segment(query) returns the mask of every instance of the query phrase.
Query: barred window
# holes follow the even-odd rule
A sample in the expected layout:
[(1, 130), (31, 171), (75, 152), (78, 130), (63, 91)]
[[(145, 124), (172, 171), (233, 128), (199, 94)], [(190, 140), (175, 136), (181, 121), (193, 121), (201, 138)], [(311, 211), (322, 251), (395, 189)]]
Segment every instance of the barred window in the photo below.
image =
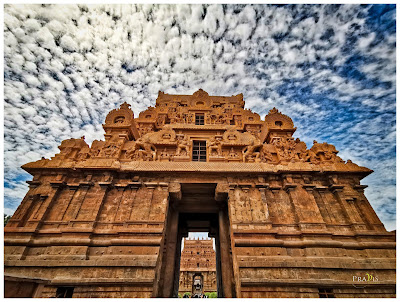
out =
[(205, 162), (206, 160), (206, 141), (193, 141), (193, 148), (192, 157), (192, 161), (201, 161)]
[(195, 125), (204, 125), (204, 114), (195, 114)]
[(329, 288), (320, 288), (318, 289), (319, 293), (319, 297), (322, 298), (335, 298), (333, 291), (333, 289)]

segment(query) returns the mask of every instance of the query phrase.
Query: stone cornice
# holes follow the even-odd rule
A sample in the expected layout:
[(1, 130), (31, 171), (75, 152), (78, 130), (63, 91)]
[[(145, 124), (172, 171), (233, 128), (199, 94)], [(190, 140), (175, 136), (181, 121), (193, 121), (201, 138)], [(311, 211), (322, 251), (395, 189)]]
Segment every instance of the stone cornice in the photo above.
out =
[(300, 162), (290, 162), (286, 165), (279, 164), (259, 163), (225, 162), (196, 162), (192, 161), (184, 162), (166, 162), (144, 161), (135, 161), (123, 162), (108, 159), (110, 160), (90, 160), (79, 162), (65, 162), (57, 166), (53, 165), (49, 166), (40, 164), (36, 162), (24, 165), (23, 169), (32, 174), (36, 171), (40, 170), (55, 169), (70, 169), (74, 170), (101, 169), (107, 168), (111, 170), (127, 172), (131, 171), (150, 172), (195, 172), (218, 173), (238, 173), (242, 172), (251, 173), (276, 173), (289, 172), (294, 173), (311, 172), (330, 173), (328, 172), (341, 173), (360, 174), (365, 177), (374, 171), (364, 167), (360, 167), (348, 166), (343, 163), (338, 163), (331, 165), (318, 165), (310, 163)]

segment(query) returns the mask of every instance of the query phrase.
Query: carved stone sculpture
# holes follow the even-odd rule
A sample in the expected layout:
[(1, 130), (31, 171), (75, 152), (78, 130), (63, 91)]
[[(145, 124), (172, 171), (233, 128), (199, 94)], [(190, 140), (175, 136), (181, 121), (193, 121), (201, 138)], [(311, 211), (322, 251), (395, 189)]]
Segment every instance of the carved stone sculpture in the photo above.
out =
[(260, 148), (262, 148), (262, 144), (252, 141), (249, 145), (243, 148), (242, 152), (243, 158), (243, 162), (250, 161), (258, 161), (258, 160), (260, 156)]
[(214, 136), (210, 139), (209, 148), (209, 155), (212, 156), (222, 156), (222, 152), (221, 139)]
[(178, 140), (177, 145), (177, 147), (175, 155), (178, 156), (188, 156), (190, 153), (190, 142), (187, 136), (185, 135), (177, 135)]

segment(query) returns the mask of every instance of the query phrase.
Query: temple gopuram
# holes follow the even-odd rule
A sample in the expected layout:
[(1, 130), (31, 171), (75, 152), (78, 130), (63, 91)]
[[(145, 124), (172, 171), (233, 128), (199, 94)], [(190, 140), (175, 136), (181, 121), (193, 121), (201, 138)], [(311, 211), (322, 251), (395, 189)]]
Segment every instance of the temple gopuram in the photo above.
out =
[(213, 247), (213, 239), (192, 239), (184, 239), (184, 247), (181, 253), (180, 268), (179, 292), (182, 296), (188, 292), (192, 295), (201, 295), (207, 292), (217, 292), (216, 273), (216, 256)]
[(177, 297), (179, 289), (182, 238), (186, 238), (189, 232), (207, 232), (215, 241), (216, 289), (219, 297), (256, 298), (308, 298), (329, 297), (346, 298), (395, 297), (396, 267), (395, 233), (387, 231), (364, 195), (365, 186), (359, 182), (373, 171), (340, 158), (336, 147), (326, 142), (316, 142), (309, 148), (298, 138), (293, 137), (296, 129), (291, 118), (273, 108), (264, 118), (244, 107), (243, 95), (228, 96), (211, 96), (202, 89), (191, 95), (172, 95), (160, 92), (155, 105), (135, 117), (127, 102), (108, 114), (103, 127), (105, 131), (104, 140), (94, 140), (90, 147), (83, 137), (64, 140), (59, 147), (60, 153), (51, 158), (25, 164), (22, 168), (32, 175), (29, 190), (4, 230), (4, 257), (5, 297), (114, 298)]

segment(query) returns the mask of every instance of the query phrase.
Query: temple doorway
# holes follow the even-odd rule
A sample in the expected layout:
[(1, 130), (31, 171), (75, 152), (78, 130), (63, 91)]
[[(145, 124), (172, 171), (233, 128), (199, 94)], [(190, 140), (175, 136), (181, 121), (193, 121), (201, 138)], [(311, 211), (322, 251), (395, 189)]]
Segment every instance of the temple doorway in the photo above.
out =
[[(154, 293), (155, 297), (179, 297), (182, 243), (191, 241), (182, 240), (189, 237), (189, 233), (206, 233), (209, 239), (213, 241), (213, 245), (215, 253), (215, 283), (218, 297), (235, 297), (235, 289), (233, 279), (233, 269), (230, 242), (228, 212), (226, 199), (217, 201), (215, 197), (215, 192), (216, 184), (194, 184), (181, 184), (181, 194), (175, 196), (171, 196), (170, 204), (168, 213), (166, 235), (164, 239), (164, 247), (159, 274), (159, 282)], [(203, 282), (201, 285), (204, 293), (204, 285), (205, 275), (201, 273), (201, 266), (208, 265), (199, 262), (198, 270), (195, 270), (197, 274), (191, 274), (192, 281), (192, 291), (195, 290), (193, 286), (197, 287), (197, 293), (199, 290), (199, 282)]]

